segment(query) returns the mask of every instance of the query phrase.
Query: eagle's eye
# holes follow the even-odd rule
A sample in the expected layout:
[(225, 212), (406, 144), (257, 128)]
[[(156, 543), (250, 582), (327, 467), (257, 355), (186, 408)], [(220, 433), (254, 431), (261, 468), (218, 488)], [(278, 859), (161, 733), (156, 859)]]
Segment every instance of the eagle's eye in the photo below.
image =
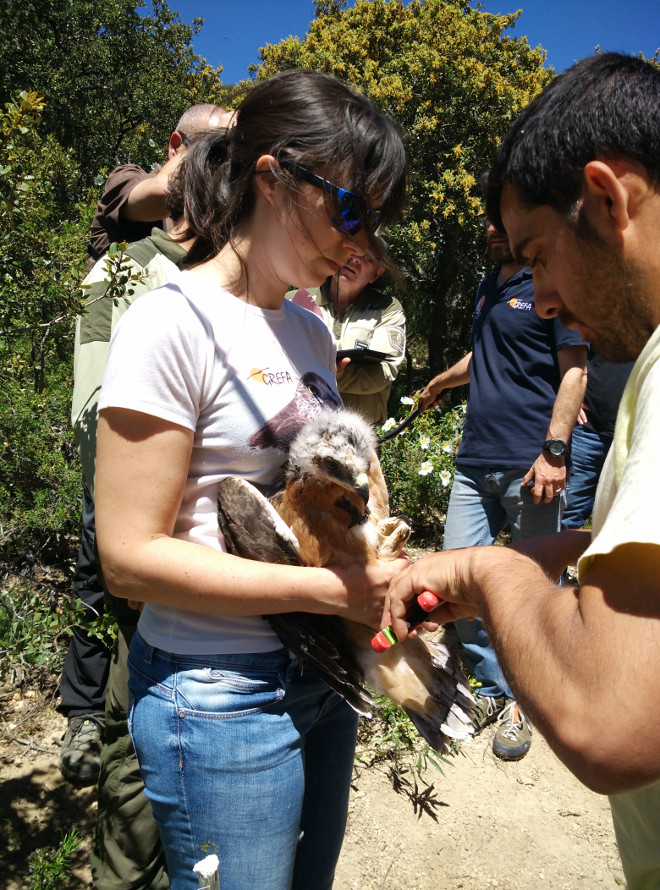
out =
[(326, 458), (324, 462), (325, 467), (327, 472), (331, 475), (336, 476), (341, 476), (343, 472), (343, 468), (341, 463), (337, 460), (333, 458)]

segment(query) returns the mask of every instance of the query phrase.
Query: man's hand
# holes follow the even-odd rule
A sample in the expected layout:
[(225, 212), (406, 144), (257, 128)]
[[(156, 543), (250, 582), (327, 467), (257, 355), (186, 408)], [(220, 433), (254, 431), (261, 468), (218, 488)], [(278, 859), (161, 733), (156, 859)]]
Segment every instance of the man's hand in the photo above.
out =
[(121, 219), (139, 222), (154, 222), (170, 217), (166, 202), (169, 192), (169, 180), (178, 167), (185, 155), (185, 151), (179, 151), (160, 168), (156, 174), (141, 181), (131, 190), (121, 211)]
[(569, 530), (542, 537), (529, 539), (504, 547), (476, 547), (451, 550), (422, 557), (394, 578), (389, 588), (389, 608), (385, 609), (382, 621), (382, 628), (392, 623), (399, 640), (417, 631), (408, 632), (404, 618), (414, 599), (422, 592), (429, 591), (436, 595), (441, 602), (437, 609), (431, 612), (422, 627), (430, 631), (436, 630), (438, 625), (461, 618), (470, 618), (482, 615), (484, 611), (479, 584), (475, 579), (476, 570), (487, 576), (500, 570), (513, 585), (512, 573), (517, 562), (514, 552), (530, 559), (551, 578), (558, 578), (566, 566), (575, 564), (590, 542), (591, 533), (579, 530)]
[(436, 380), (434, 379), (423, 389), (419, 396), (418, 405), (421, 414), (429, 409), (435, 407), (441, 400), (441, 395), (444, 390), (442, 387), (438, 387)]
[(408, 568), (403, 570), (392, 582), (389, 589), (389, 603), (383, 614), (382, 628), (392, 624), (398, 639), (402, 640), (409, 635), (416, 636), (417, 630), (408, 631), (405, 621), (405, 616), (414, 598), (424, 591), (433, 592), (441, 602), (440, 606), (429, 614), (429, 619), (419, 626), (427, 630), (436, 630), (438, 625), (461, 618), (471, 618), (479, 615), (479, 605), (472, 597), (468, 586), (465, 582), (471, 572), (469, 568), (473, 552), (481, 548), (472, 548), (447, 551), (422, 557)]
[(530, 489), (533, 495), (535, 504), (543, 503), (549, 503), (563, 491), (566, 485), (566, 469), (564, 457), (556, 457), (542, 450), (538, 458), (522, 480), (522, 485), (527, 486), (533, 481), (534, 485)]
[(470, 379), (472, 352), (469, 352), (451, 367), (433, 378), (421, 392), (418, 399), (418, 405), (421, 413), (438, 404), (444, 391), (468, 383)]

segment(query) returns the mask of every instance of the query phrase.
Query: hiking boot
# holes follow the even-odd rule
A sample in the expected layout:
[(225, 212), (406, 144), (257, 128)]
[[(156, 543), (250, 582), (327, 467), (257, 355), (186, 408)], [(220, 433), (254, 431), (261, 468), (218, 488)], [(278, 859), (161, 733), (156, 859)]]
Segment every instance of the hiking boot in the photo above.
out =
[(472, 714), (473, 723), (475, 730), (475, 735), (477, 735), (487, 726), (499, 719), (499, 716), (505, 708), (510, 700), (505, 696), (487, 696), (476, 693), (473, 694), (476, 704)]
[(525, 717), (516, 701), (512, 700), (501, 713), (498, 719), (499, 725), (494, 737), (492, 747), (494, 754), (502, 759), (512, 761), (518, 760), (525, 756), (531, 745), (532, 726)]
[(65, 779), (77, 786), (88, 786), (96, 783), (99, 775), (100, 757), (104, 728), (104, 714), (96, 713), (72, 717), (68, 719), (68, 727), (62, 738), (62, 745), (59, 760), (59, 769)]

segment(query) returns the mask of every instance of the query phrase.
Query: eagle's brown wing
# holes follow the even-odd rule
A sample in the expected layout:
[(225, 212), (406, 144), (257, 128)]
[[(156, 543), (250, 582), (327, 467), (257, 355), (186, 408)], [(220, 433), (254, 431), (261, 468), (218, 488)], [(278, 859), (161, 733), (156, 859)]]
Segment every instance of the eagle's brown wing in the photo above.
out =
[(228, 552), (234, 555), (270, 563), (297, 565), (302, 564), (298, 555), (298, 545), (295, 536), (280, 517), (267, 498), (262, 495), (256, 487), (244, 479), (236, 477), (229, 477), (220, 482), (218, 496), (218, 519)]
[[(285, 647), (292, 653), (313, 666), (328, 686), (342, 696), (359, 714), (370, 715), (373, 699), (362, 686), (363, 677), (345, 623), (335, 616), (296, 612), (265, 616)], [(301, 565), (296, 538), (267, 499), (252, 485), (242, 478), (230, 477), (220, 482), (218, 496), (218, 519), (228, 552), (241, 557), (278, 564)]]

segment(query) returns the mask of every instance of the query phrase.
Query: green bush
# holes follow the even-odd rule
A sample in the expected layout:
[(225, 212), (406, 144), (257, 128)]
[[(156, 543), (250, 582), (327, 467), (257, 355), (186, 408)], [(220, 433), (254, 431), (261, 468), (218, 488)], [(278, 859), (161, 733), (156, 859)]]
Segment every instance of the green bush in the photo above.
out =
[(51, 560), (60, 564), (69, 557), (69, 538), (78, 533), (80, 518), (80, 468), (73, 448), (69, 419), (73, 350), (73, 327), (82, 296), (78, 286), (86, 261), (85, 243), (93, 207), (73, 201), (78, 170), (70, 152), (37, 131), (44, 103), (35, 92), (22, 91), (0, 116), (0, 341), (0, 386), (4, 397), (0, 417), (0, 542), (3, 562), (22, 566)]
[(75, 601), (48, 586), (35, 585), (34, 579), (24, 578), (17, 574), (6, 574), (0, 592), (0, 681), (11, 672), (18, 678), (34, 683), (40, 668), (45, 670), (51, 678), (56, 677), (61, 669), (72, 627), (83, 622), (85, 613), (79, 598)]
[(57, 890), (67, 885), (71, 874), (71, 858), (82, 842), (82, 838), (75, 829), (66, 833), (62, 833), (62, 839), (59, 847), (48, 847), (35, 851), (29, 859), (30, 874), (26, 879), (25, 890)]
[[(380, 458), (390, 497), (391, 514), (403, 514), (411, 519), (413, 528), (413, 543), (427, 543), (439, 546), (444, 527), (448, 502), (455, 470), (455, 456), (461, 439), (465, 416), (465, 405), (449, 408), (441, 405), (439, 408), (420, 414), (404, 432), (382, 444)], [(403, 397), (399, 418), (390, 418), (381, 429), (381, 434), (391, 429), (414, 408), (414, 399)]]
[(5, 376), (3, 398), (5, 402), (0, 418), (0, 441), (2, 445), (2, 459), (0, 463), (0, 530), (3, 559), (15, 565), (43, 561), (53, 561), (61, 565), (70, 555), (72, 537), (77, 537), (80, 530), (81, 472), (68, 417), (71, 397), (71, 371), (68, 363), (63, 363), (58, 369), (51, 367), (48, 391), (39, 393), (29, 384), (12, 375)]

